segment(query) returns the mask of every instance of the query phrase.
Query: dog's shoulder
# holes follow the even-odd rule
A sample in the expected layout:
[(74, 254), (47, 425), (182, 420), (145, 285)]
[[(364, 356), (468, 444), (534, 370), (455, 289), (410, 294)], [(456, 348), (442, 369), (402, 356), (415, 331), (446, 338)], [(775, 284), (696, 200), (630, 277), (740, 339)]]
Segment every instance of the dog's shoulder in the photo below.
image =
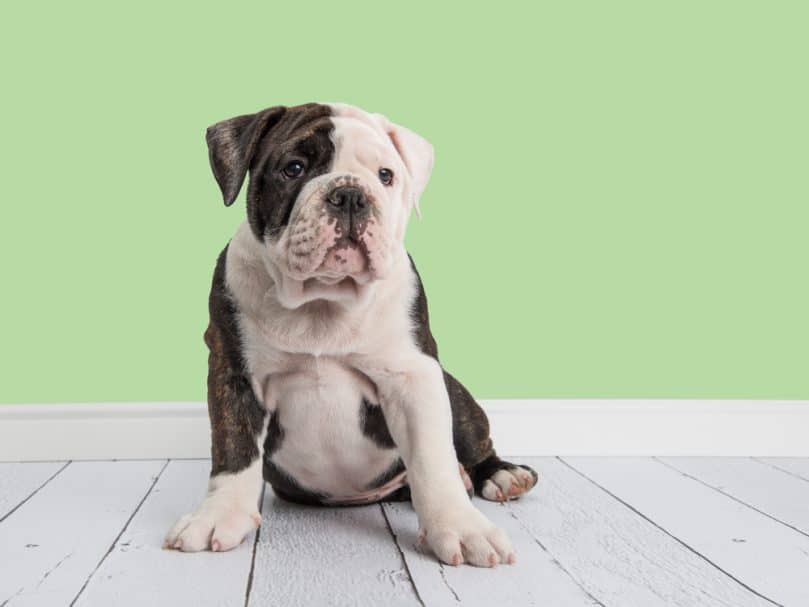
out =
[(429, 320), (428, 303), (423, 283), (412, 256), (408, 253), (409, 261), (415, 287), (413, 299), (410, 308), (410, 315), (413, 326), (413, 334), (417, 347), (424, 353), (434, 358), (438, 359), (438, 351), (436, 342), (430, 330)]

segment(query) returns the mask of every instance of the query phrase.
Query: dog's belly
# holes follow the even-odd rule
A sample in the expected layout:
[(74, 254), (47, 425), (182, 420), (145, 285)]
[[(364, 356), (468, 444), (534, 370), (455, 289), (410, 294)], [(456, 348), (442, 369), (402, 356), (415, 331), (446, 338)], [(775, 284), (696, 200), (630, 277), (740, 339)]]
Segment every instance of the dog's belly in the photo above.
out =
[(386, 483), (399, 462), (399, 454), (389, 437), (379, 407), (371, 404), (375, 401), (374, 387), (350, 369), (329, 359), (311, 357), (301, 370), (269, 379), (275, 407), (265, 448), (265, 458), (302, 489), (322, 496), (328, 501), (346, 501), (363, 496), (372, 497), (375, 488)]

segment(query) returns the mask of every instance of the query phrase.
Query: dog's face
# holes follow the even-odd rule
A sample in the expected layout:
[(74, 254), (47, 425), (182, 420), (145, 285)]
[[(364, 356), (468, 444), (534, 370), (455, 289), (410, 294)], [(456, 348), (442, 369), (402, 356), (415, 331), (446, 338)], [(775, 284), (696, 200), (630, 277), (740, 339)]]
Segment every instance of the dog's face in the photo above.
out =
[(220, 122), (209, 128), (207, 135), (212, 169), (228, 206), (233, 203), (248, 172), (247, 214), (252, 231), (266, 249), (267, 258), (280, 275), (279, 298), (289, 308), (319, 298), (345, 300), (360, 294), (370, 282), (386, 277), (396, 251), (401, 251), (407, 220), (429, 178), (433, 160), (432, 146), (417, 134), (390, 122), (383, 116), (342, 104), (309, 104), (292, 107), (278, 107)]

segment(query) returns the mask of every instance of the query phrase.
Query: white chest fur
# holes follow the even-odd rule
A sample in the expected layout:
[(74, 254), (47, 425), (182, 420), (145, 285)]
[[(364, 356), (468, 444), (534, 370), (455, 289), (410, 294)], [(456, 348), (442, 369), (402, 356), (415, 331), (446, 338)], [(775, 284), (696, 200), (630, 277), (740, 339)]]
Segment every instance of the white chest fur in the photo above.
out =
[(365, 382), (349, 369), (329, 358), (311, 357), (306, 366), (297, 372), (289, 373), (270, 381), (277, 419), (283, 434), (279, 448), (269, 455), (273, 463), (289, 474), (304, 488), (336, 497), (347, 497), (361, 493), (392, 466), (399, 456), (395, 449), (383, 449), (362, 432), (363, 399), (368, 400), (370, 391)]
[(230, 242), (226, 267), (226, 282), (236, 305), (243, 355), (256, 395), (270, 413), (275, 414), (283, 434), (280, 445), (267, 456), (305, 489), (335, 496), (351, 496), (369, 488), (369, 484), (391, 468), (398, 458), (397, 450), (382, 448), (362, 431), (363, 401), (378, 403), (376, 387), (353, 363), (355, 356), (366, 356), (378, 349), (398, 348), (405, 354), (415, 349), (411, 331), (410, 306), (414, 292), (413, 275), (404, 251), (396, 272), (377, 283), (368, 299), (350, 309), (327, 302), (313, 302), (293, 310), (283, 308), (274, 295), (274, 285), (262, 255), (261, 245), (244, 224)]

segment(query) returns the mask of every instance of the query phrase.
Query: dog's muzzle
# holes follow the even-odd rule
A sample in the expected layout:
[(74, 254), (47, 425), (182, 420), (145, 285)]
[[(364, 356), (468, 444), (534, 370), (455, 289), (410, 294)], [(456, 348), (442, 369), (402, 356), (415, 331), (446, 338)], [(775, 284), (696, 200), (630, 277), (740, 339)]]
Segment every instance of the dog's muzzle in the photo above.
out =
[(326, 197), (330, 211), (335, 214), (351, 219), (368, 216), (369, 208), (369, 202), (364, 192), (361, 188), (354, 186), (344, 186), (333, 188)]

